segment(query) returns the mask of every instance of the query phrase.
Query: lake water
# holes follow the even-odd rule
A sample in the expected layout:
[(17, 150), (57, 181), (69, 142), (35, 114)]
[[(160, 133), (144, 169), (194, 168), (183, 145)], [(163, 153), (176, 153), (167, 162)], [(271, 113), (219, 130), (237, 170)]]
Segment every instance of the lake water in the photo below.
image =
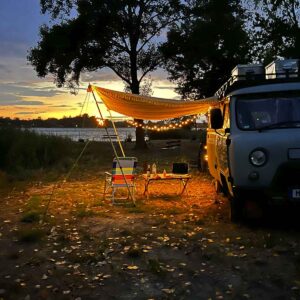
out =
[[(110, 142), (106, 132), (104, 128), (31, 128), (28, 130), (35, 132), (39, 134), (46, 135), (56, 136), (69, 138), (74, 141), (77, 141), (81, 139), (85, 141), (88, 140), (97, 141), (101, 141)], [(131, 135), (133, 141), (135, 141), (135, 128), (117, 128), (118, 133), (121, 141), (124, 141), (127, 137)], [(108, 128), (109, 135), (115, 135), (113, 128)], [(113, 138), (114, 142), (117, 138)]]

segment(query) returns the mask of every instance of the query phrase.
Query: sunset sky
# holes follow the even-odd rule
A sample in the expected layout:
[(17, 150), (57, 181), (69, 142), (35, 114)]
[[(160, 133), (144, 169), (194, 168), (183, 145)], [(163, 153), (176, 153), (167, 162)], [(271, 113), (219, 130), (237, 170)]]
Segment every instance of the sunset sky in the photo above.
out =
[[(25, 119), (40, 117), (44, 119), (50, 117), (74, 116), (79, 114), (86, 94), (85, 90), (89, 81), (96, 85), (107, 88), (123, 91), (124, 87), (123, 83), (114, 74), (108, 70), (104, 70), (94, 73), (87, 73), (82, 76), (82, 85), (81, 83), (79, 94), (75, 96), (70, 94), (69, 90), (56, 88), (51, 77), (43, 78), (38, 78), (33, 69), (27, 62), (26, 57), (29, 49), (37, 44), (39, 37), (39, 27), (44, 23), (49, 23), (49, 17), (40, 14), (39, 0), (0, 0), (0, 117), (7, 117)], [(174, 86), (166, 79), (168, 76), (159, 70), (151, 75), (153, 82), (153, 96), (165, 98), (174, 98), (178, 95), (173, 91)], [(87, 111), (90, 114), (95, 113), (95, 108), (92, 102)]]

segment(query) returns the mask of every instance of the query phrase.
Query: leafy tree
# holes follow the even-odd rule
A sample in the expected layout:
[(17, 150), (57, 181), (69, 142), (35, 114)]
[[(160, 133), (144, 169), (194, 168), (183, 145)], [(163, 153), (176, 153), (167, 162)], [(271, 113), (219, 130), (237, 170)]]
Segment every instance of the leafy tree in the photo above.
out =
[(165, 59), (166, 66), (170, 75), (170, 79), (176, 82), (178, 86), (177, 91), (184, 97), (197, 98), (210, 96), (228, 79), (231, 70), (236, 64), (247, 63), (250, 59), (249, 52), (250, 46), (248, 36), (245, 27), (245, 20), (246, 16), (244, 10), (237, 0), (224, 1), (222, 0), (190, 0), (186, 2), (185, 18), (168, 32), (168, 40), (164, 45), (162, 49)]
[(256, 41), (259, 46), (257, 52), (258, 57), (263, 58), (267, 64), (278, 56), (281, 56), (289, 58), (300, 58), (300, 4), (299, 0), (254, 0), (257, 9), (255, 14), (254, 23), (256, 27)]
[[(38, 76), (44, 77), (49, 73), (53, 75), (56, 83), (59, 87), (66, 85), (72, 89), (78, 85), (81, 73), (85, 71), (93, 71), (105, 68), (111, 68), (134, 94), (139, 94), (141, 84), (146, 75), (156, 69), (161, 63), (161, 57), (158, 48), (159, 44), (157, 38), (163, 30), (175, 20), (179, 5), (179, 0), (52, 0), (40, 0), (42, 13), (50, 13), (54, 22), (52, 27), (44, 25), (40, 28), (41, 39), (36, 47), (30, 50), (28, 59), (35, 68)], [(136, 148), (146, 147), (144, 139), (144, 132), (142, 128), (137, 128), (136, 135)]]

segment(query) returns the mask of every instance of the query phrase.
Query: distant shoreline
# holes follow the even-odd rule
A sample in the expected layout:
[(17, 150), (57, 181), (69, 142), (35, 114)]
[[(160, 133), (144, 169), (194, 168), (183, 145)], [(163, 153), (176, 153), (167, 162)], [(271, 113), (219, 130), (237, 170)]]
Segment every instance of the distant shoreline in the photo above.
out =
[[(37, 127), (33, 127), (31, 128), (22, 128), (22, 130), (28, 130), (35, 133), (43, 135), (54, 136), (69, 138), (74, 141), (84, 140), (101, 141), (109, 141), (109, 137), (108, 137), (105, 128), (61, 128), (53, 127), (49, 128)], [(129, 127), (125, 127), (121, 128), (118, 128), (118, 134), (121, 141), (125, 141), (130, 135), (132, 141), (135, 141), (135, 128)], [(116, 139), (115, 134), (113, 128), (106, 128), (113, 139)]]

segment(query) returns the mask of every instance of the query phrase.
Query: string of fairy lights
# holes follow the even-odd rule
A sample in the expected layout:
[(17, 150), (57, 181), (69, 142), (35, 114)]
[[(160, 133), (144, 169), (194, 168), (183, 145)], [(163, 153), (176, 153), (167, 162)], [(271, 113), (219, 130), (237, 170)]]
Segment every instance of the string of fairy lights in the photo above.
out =
[(132, 120), (127, 120), (127, 123), (132, 126), (136, 127), (140, 127), (144, 129), (144, 130), (163, 131), (174, 129), (182, 128), (184, 126), (192, 123), (195, 122), (198, 117), (198, 115), (195, 115), (190, 117), (179, 121), (171, 122), (167, 124), (158, 125), (152, 124), (154, 125), (142, 124)]

